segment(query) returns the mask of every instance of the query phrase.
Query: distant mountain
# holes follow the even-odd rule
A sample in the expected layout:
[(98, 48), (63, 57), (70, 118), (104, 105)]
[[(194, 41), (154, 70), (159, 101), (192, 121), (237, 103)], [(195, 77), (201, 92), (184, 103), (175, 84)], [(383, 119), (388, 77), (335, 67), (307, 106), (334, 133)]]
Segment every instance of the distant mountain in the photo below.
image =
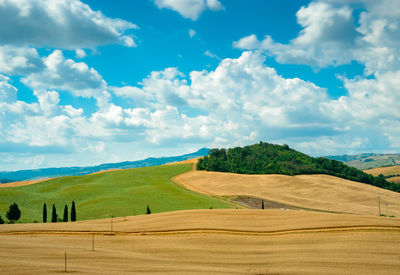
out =
[(329, 156), (325, 157), (333, 160), (337, 160), (342, 162), (349, 166), (364, 170), (374, 168), (386, 166), (400, 165), (400, 154), (383, 154), (363, 153), (365, 154), (351, 155), (347, 155)]
[(28, 180), (66, 176), (71, 176), (84, 175), (96, 172), (113, 169), (123, 169), (154, 166), (182, 161), (208, 155), (209, 148), (202, 148), (196, 152), (179, 156), (164, 157), (158, 158), (149, 158), (137, 161), (129, 161), (117, 163), (108, 163), (95, 166), (81, 167), (73, 167), (51, 168), (29, 170), (9, 171), (10, 172), (4, 171), (0, 172), (0, 183)]

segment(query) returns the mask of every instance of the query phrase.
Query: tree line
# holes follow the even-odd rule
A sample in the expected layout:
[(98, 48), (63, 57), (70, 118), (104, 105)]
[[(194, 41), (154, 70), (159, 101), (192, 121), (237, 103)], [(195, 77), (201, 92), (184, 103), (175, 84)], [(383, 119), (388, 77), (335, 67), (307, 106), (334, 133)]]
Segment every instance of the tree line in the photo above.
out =
[[(64, 222), (68, 222), (68, 206), (66, 205), (64, 206), (63, 219), (59, 219), (55, 205), (54, 203), (52, 207), (51, 222), (56, 222), (60, 221)], [(76, 210), (75, 203), (76, 202), (72, 201), (71, 212), (70, 218), (71, 222), (77, 221), (76, 220)], [(47, 222), (47, 206), (45, 202), (43, 205), (43, 214), (42, 218), (44, 224), (45, 223)]]
[[(9, 209), (6, 214), (6, 217), (9, 221), (9, 223), (14, 223), (20, 219), (21, 215), (21, 211), (18, 206), (15, 202), (9, 206)], [(69, 218), (68, 211), (68, 207), (66, 204), (64, 208), (63, 219), (58, 218), (57, 211), (54, 203), (52, 207), (51, 222), (56, 222), (60, 221), (64, 222), (68, 222)], [(70, 221), (72, 222), (76, 221), (76, 208), (75, 203), (73, 200), (72, 203), (70, 215)], [(43, 215), (42, 217), (43, 223), (47, 223), (47, 206), (45, 202), (43, 205)], [(5, 223), (0, 214), (0, 224), (4, 224)]]
[(244, 174), (280, 174), (289, 175), (312, 174), (325, 174), (368, 184), (398, 192), (400, 192), (400, 185), (389, 182), (382, 176), (375, 177), (353, 167), (349, 167), (342, 162), (321, 157), (315, 158), (292, 149), (287, 145), (278, 145), (261, 142), (260, 143), (243, 147), (238, 147), (227, 149), (211, 149), (208, 155), (198, 160), (197, 167), (198, 170), (228, 172)]

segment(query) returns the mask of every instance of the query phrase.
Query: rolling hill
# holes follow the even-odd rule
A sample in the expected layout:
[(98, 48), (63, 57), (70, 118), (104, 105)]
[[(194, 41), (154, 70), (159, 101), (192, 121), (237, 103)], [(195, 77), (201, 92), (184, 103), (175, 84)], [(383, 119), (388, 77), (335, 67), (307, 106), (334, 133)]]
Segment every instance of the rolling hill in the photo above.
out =
[(106, 170), (125, 169), (134, 168), (155, 166), (182, 161), (204, 156), (208, 154), (208, 148), (202, 148), (196, 152), (179, 156), (155, 158), (148, 158), (144, 160), (102, 164), (101, 165), (84, 167), (73, 167), (51, 168), (29, 170), (9, 171), (0, 171), (0, 183), (4, 183), (18, 181), (33, 180), (45, 178), (51, 178), (65, 176), (71, 176), (84, 175)]
[(10, 204), (16, 202), (19, 206), (22, 213), (21, 222), (42, 221), (42, 212), (43, 202), (47, 204), (48, 213), (50, 218), (52, 204), (56, 205), (60, 218), (65, 204), (70, 207), (72, 200), (76, 202), (78, 220), (96, 219), (113, 216), (126, 216), (145, 213), (147, 205), (150, 205), (152, 213), (188, 209), (229, 208), (232, 206), (223, 201), (190, 191), (174, 183), (171, 179), (180, 174), (191, 170), (193, 163), (129, 169), (82, 176), (74, 176), (62, 177), (30, 185), (17, 187), (0, 187), (0, 214), (3, 218)]
[(370, 169), (385, 166), (391, 166), (400, 164), (400, 154), (384, 154), (364, 153), (366, 154), (349, 155), (327, 156), (326, 158), (343, 162), (347, 165), (362, 170)]
[(299, 175), (295, 176), (277, 175), (249, 175), (217, 172), (199, 171), (193, 171), (178, 176), (176, 180), (181, 184), (187, 188), (197, 192), (213, 196), (224, 196), (235, 200), (239, 197), (246, 197), (263, 199), (267, 205), (272, 202), (278, 205), (277, 208), (295, 208), (299, 209), (310, 210), (378, 216), (378, 195), (380, 199), (381, 214), (392, 216), (400, 217), (400, 194), (396, 192), (383, 189), (370, 185), (343, 179), (327, 175)]
[(314, 158), (305, 154), (292, 149), (287, 145), (278, 145), (262, 142), (255, 144), (243, 147), (238, 147), (227, 149), (210, 149), (209, 155), (199, 159), (196, 169), (200, 170), (246, 174), (276, 174), (291, 175), (314, 174), (324, 174), (373, 185), (382, 188), (398, 192), (400, 192), (400, 186), (396, 184), (386, 181), (384, 177), (375, 177), (353, 167), (348, 166), (339, 161), (329, 159), (320, 157)]
[(391, 166), (381, 167), (370, 169), (364, 170), (364, 172), (375, 176), (382, 175), (387, 179), (385, 180), (395, 183), (400, 183), (400, 165), (395, 165), (397, 166)]

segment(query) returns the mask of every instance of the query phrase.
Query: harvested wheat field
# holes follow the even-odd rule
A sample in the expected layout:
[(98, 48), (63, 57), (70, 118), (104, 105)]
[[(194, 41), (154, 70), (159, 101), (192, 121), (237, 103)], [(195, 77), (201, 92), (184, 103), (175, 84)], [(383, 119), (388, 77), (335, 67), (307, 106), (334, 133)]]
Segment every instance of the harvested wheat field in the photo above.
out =
[[(228, 173), (197, 171), (193, 171), (177, 176), (175, 180), (190, 190), (210, 195), (219, 196), (246, 196), (259, 198), (278, 203), (300, 208), (336, 212), (378, 216), (378, 196), (379, 194), (381, 205), (381, 213), (386, 215), (400, 217), (400, 194), (398, 193), (361, 183), (351, 181), (327, 175), (301, 175), (297, 176), (275, 175), (248, 175)], [(386, 213), (386, 202), (388, 207)]]
[(18, 187), (23, 186), (30, 185), (38, 183), (45, 181), (51, 180), (53, 178), (45, 178), (47, 179), (32, 180), (20, 181), (16, 182), (12, 182), (0, 184), (0, 188), (11, 187)]
[(383, 176), (400, 175), (400, 166), (398, 165), (396, 166), (380, 167), (371, 169), (363, 170), (364, 172), (372, 175), (377, 176), (380, 174), (385, 175)]
[(395, 183), (399, 183), (400, 185), (400, 176), (396, 177), (391, 177), (387, 179), (389, 181)]
[[(70, 223), (46, 224), (21, 224), (0, 226), (0, 274), (28, 274), (59, 273), (64, 271), (64, 253), (67, 252), (67, 271), (79, 274), (111, 274), (115, 273), (180, 274), (308, 274), (312, 273), (335, 274), (341, 273), (352, 274), (398, 274), (400, 270), (400, 219), (292, 210), (193, 210), (181, 211), (113, 219), (113, 231), (110, 235), (111, 223), (109, 219)], [(92, 251), (92, 236), (94, 236), (94, 251)]]

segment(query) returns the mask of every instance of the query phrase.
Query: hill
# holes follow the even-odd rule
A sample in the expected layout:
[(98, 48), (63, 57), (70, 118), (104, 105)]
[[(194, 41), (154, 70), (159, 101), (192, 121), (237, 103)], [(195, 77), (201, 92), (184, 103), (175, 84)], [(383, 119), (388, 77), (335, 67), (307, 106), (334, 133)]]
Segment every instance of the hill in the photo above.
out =
[(380, 199), (381, 214), (392, 216), (400, 217), (400, 193), (378, 188), (374, 186), (347, 180), (327, 175), (299, 175), (295, 176), (277, 175), (250, 175), (229, 173), (200, 171), (193, 171), (180, 175), (176, 179), (178, 182), (187, 188), (194, 191), (212, 196), (225, 196), (235, 201), (244, 202), (243, 197), (259, 201), (258, 208), (261, 208), (261, 201), (263, 199), (267, 208), (283, 208), (311, 210), (378, 216), (378, 195)]
[(396, 165), (398, 166), (393, 166), (381, 167), (370, 169), (364, 170), (364, 172), (375, 176), (382, 175), (387, 179), (385, 180), (396, 183), (400, 183), (400, 165)]
[(386, 166), (400, 165), (400, 154), (377, 154), (369, 153), (367, 154), (349, 155), (327, 156), (327, 158), (334, 160), (341, 161), (347, 165), (362, 170), (369, 169)]
[(322, 157), (314, 158), (290, 148), (286, 145), (277, 145), (262, 142), (249, 146), (227, 149), (211, 149), (208, 156), (199, 159), (197, 166), (198, 170), (238, 173), (243, 174), (279, 174), (290, 175), (313, 174), (325, 174), (373, 185), (379, 187), (400, 192), (400, 186), (386, 181), (384, 177), (375, 177), (355, 168), (346, 165), (339, 161), (327, 159)]
[(33, 180), (45, 178), (51, 178), (65, 176), (69, 176), (84, 175), (106, 170), (127, 169), (134, 168), (155, 166), (187, 160), (204, 156), (208, 154), (208, 148), (202, 148), (196, 152), (179, 156), (155, 158), (149, 158), (137, 161), (128, 161), (124, 162), (103, 164), (95, 166), (81, 167), (73, 167), (51, 168), (29, 170), (11, 171), (4, 171), (0, 172), (0, 183), (4, 183), (18, 181)]
[(43, 203), (47, 203), (48, 216), (50, 217), (52, 204), (56, 205), (60, 218), (65, 204), (71, 205), (73, 199), (76, 203), (78, 220), (97, 219), (112, 216), (126, 216), (145, 213), (148, 204), (153, 213), (177, 210), (190, 209), (227, 208), (233, 207), (223, 201), (187, 190), (176, 184), (171, 179), (180, 174), (191, 170), (193, 164), (188, 164), (170, 165), (142, 168), (129, 169), (82, 176), (72, 176), (57, 178), (30, 185), (18, 187), (6, 187), (0, 188), (0, 214), (3, 218), (10, 204), (16, 202), (19, 206), (22, 213), (21, 222), (42, 221), (42, 211)]
[[(400, 249), (399, 219), (386, 219), (374, 217), (301, 211), (262, 210), (217, 210), (202, 210), (182, 211), (113, 219), (114, 231), (110, 235), (110, 219), (61, 224), (20, 224), (0, 226), (0, 274), (28, 274), (64, 273), (64, 254), (66, 250), (68, 272), (83, 274), (114, 274), (118, 273), (141, 274), (332, 274), (397, 274), (400, 269), (399, 255)], [(92, 233), (94, 237), (94, 251), (92, 251)]]

